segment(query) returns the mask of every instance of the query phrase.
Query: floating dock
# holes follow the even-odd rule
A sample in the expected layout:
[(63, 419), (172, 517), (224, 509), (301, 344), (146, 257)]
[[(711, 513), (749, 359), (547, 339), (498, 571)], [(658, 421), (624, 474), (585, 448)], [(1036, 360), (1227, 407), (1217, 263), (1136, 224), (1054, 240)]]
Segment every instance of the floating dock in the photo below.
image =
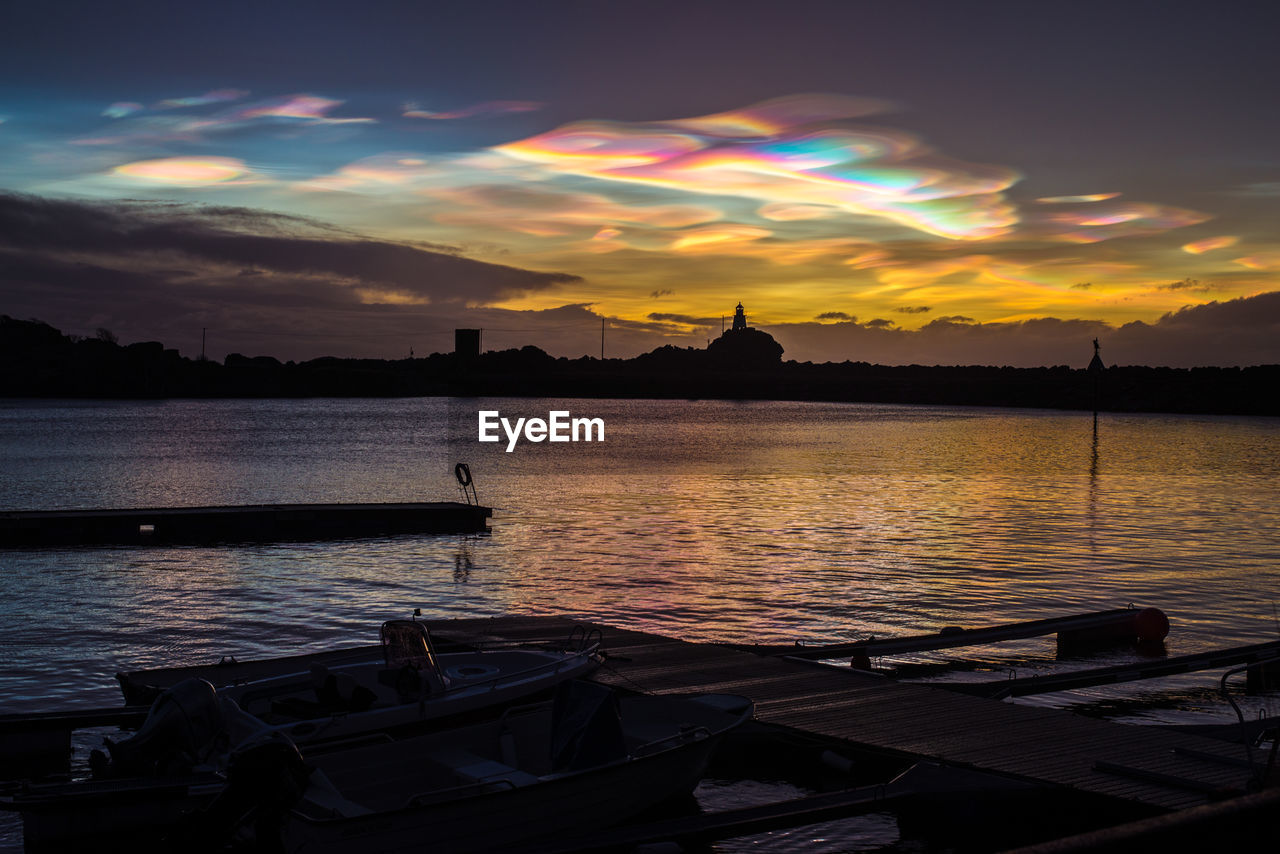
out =
[(0, 547), (39, 547), (73, 545), (162, 545), (257, 541), (295, 541), (408, 534), (472, 532), (484, 530), (493, 509), (477, 504), (454, 502), (413, 502), (409, 503), (280, 504), (225, 506), (27, 511), (0, 511)]
[(1070, 672), (975, 683), (938, 683), (940, 687), (996, 699), (1025, 696), (1140, 680), (1210, 669), (1222, 669), (1243, 664), (1269, 664), (1280, 662), (1280, 640), (1186, 655)]
[(980, 628), (947, 627), (939, 632), (915, 636), (880, 639), (872, 638), (844, 643), (821, 645), (762, 645), (741, 647), (746, 651), (762, 655), (775, 655), (806, 659), (852, 658), (861, 669), (870, 669), (870, 661), (873, 657), (977, 645), (1056, 634), (1062, 647), (1081, 646), (1103, 642), (1125, 641), (1159, 643), (1169, 632), (1168, 617), (1160, 609), (1130, 607)]
[[(784, 656), (762, 655), (725, 645), (686, 642), (654, 634), (551, 617), (510, 617), (433, 621), (430, 628), (440, 645), (486, 647), (517, 643), (561, 644), (577, 631), (602, 632), (608, 659), (591, 679), (627, 690), (656, 694), (713, 692), (745, 695), (754, 701), (756, 720), (777, 735), (828, 751), (841, 769), (857, 755), (906, 769), (889, 782), (556, 840), (536, 849), (539, 854), (560, 854), (673, 839), (710, 841), (902, 806), (901, 822), (923, 814), (927, 824), (945, 825), (944, 814), (964, 821), (980, 815), (1003, 826), (1025, 821), (1036, 839), (1048, 838), (1039, 822), (1066, 812), (1077, 825), (1104, 829), (1035, 847), (1036, 853), (1149, 850), (1148, 841), (1165, 838), (1203, 850), (1218, 850), (1223, 842), (1280, 841), (1272, 818), (1280, 800), (1280, 776), (1241, 744), (1169, 727), (1127, 725), (1085, 717), (1066, 710), (1013, 704), (928, 684), (899, 682), (875, 673)], [(67, 756), (66, 729), (139, 719), (150, 697), (129, 694), (131, 681), (162, 687), (194, 675), (222, 684), (268, 673), (280, 663), (226, 661), (205, 666), (182, 666), (120, 675), (130, 707), (0, 721), (0, 734), (14, 742), (35, 733), (48, 742), (61, 734), (56, 753)], [(1195, 665), (1220, 666), (1243, 658), (1264, 663), (1275, 659), (1275, 643), (1203, 654), (1204, 663), (1168, 659), (1174, 673)], [(317, 657), (332, 663), (376, 655), (379, 646), (367, 646), (296, 657), (300, 667)]]
[[(1195, 807), (1245, 793), (1250, 780), (1242, 745), (1150, 726), (1133, 726), (1085, 717), (1065, 710), (1012, 704), (915, 683), (905, 683), (850, 668), (838, 668), (790, 658), (761, 656), (726, 646), (685, 642), (648, 633), (587, 624), (602, 631), (610, 659), (593, 679), (647, 693), (719, 692), (741, 694), (754, 699), (757, 720), (908, 759), (925, 759), (1121, 802), (1147, 815)], [(507, 617), (434, 623), (431, 630), (445, 638), (528, 642), (564, 640), (573, 624), (558, 617)]]

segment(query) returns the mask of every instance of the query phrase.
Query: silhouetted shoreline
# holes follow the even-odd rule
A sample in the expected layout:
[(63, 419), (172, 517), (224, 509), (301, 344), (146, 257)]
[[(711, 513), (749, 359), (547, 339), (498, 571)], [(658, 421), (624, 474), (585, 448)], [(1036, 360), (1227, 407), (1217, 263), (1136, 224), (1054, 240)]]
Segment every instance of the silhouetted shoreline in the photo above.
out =
[(231, 354), (222, 363), (188, 358), (156, 341), (119, 345), (109, 334), (78, 340), (40, 322), (0, 317), (0, 396), (40, 398), (159, 399), (168, 398), (463, 396), (795, 400), (1042, 408), (1131, 412), (1280, 415), (1280, 364), (1241, 368), (1193, 368), (1112, 367), (1098, 371), (1062, 366), (1040, 368), (887, 366), (856, 362), (820, 364), (728, 358), (711, 350), (665, 346), (632, 359), (556, 358), (533, 346), (461, 358), (451, 353), (395, 360), (320, 358), (297, 363)]

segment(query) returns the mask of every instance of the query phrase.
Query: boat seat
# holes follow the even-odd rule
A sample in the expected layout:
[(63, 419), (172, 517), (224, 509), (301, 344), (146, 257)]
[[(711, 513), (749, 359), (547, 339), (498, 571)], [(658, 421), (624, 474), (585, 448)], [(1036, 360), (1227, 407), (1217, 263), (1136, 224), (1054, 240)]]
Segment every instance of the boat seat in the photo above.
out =
[(300, 804), (300, 809), (315, 818), (348, 818), (371, 814), (372, 810), (346, 798), (336, 789), (323, 771), (317, 769), (312, 772), (304, 799)]
[(313, 665), (310, 671), (311, 679), (311, 692), (315, 699), (291, 695), (270, 698), (270, 713), (274, 719), (305, 720), (368, 710), (377, 701), (377, 694), (345, 674), (335, 674), (322, 665)]
[(334, 673), (322, 665), (316, 664), (311, 669), (315, 694), (320, 704), (329, 706), (338, 712), (362, 712), (370, 708), (377, 699), (376, 693), (358, 682), (347, 673)]
[(434, 759), (459, 777), (468, 782), (493, 782), (508, 781), (518, 787), (538, 782), (538, 777), (499, 761), (486, 758), (461, 749), (446, 749), (435, 755)]

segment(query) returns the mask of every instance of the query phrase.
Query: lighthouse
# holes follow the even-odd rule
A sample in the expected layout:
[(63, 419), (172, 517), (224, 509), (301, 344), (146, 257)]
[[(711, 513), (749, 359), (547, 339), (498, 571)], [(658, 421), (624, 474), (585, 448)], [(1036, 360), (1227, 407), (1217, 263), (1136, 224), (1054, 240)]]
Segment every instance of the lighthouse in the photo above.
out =
[(739, 302), (736, 309), (733, 321), (732, 330), (735, 331), (745, 330), (747, 326), (743, 305)]

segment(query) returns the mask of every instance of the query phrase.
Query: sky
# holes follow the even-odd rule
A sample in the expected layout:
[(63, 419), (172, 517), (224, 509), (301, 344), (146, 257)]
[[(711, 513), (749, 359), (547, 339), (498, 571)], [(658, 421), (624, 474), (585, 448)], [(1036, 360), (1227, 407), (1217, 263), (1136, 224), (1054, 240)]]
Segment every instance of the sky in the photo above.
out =
[(533, 344), (556, 356), (630, 357), (664, 345), (705, 347), (742, 302), (750, 324), (775, 336), (788, 359), (902, 364), (1087, 365), (1097, 337), (1106, 364), (1182, 366), (1280, 364), (1280, 64), (1273, 53), (1280, 12), (1266, 3), (804, 2), (366, 2), (263, 3), (54, 2), (7, 7), (0, 33), (0, 314), (42, 320), (72, 335), (110, 329), (122, 343), (157, 339), (185, 354), (397, 358), (452, 350), (454, 328), (481, 328), (486, 350)]

